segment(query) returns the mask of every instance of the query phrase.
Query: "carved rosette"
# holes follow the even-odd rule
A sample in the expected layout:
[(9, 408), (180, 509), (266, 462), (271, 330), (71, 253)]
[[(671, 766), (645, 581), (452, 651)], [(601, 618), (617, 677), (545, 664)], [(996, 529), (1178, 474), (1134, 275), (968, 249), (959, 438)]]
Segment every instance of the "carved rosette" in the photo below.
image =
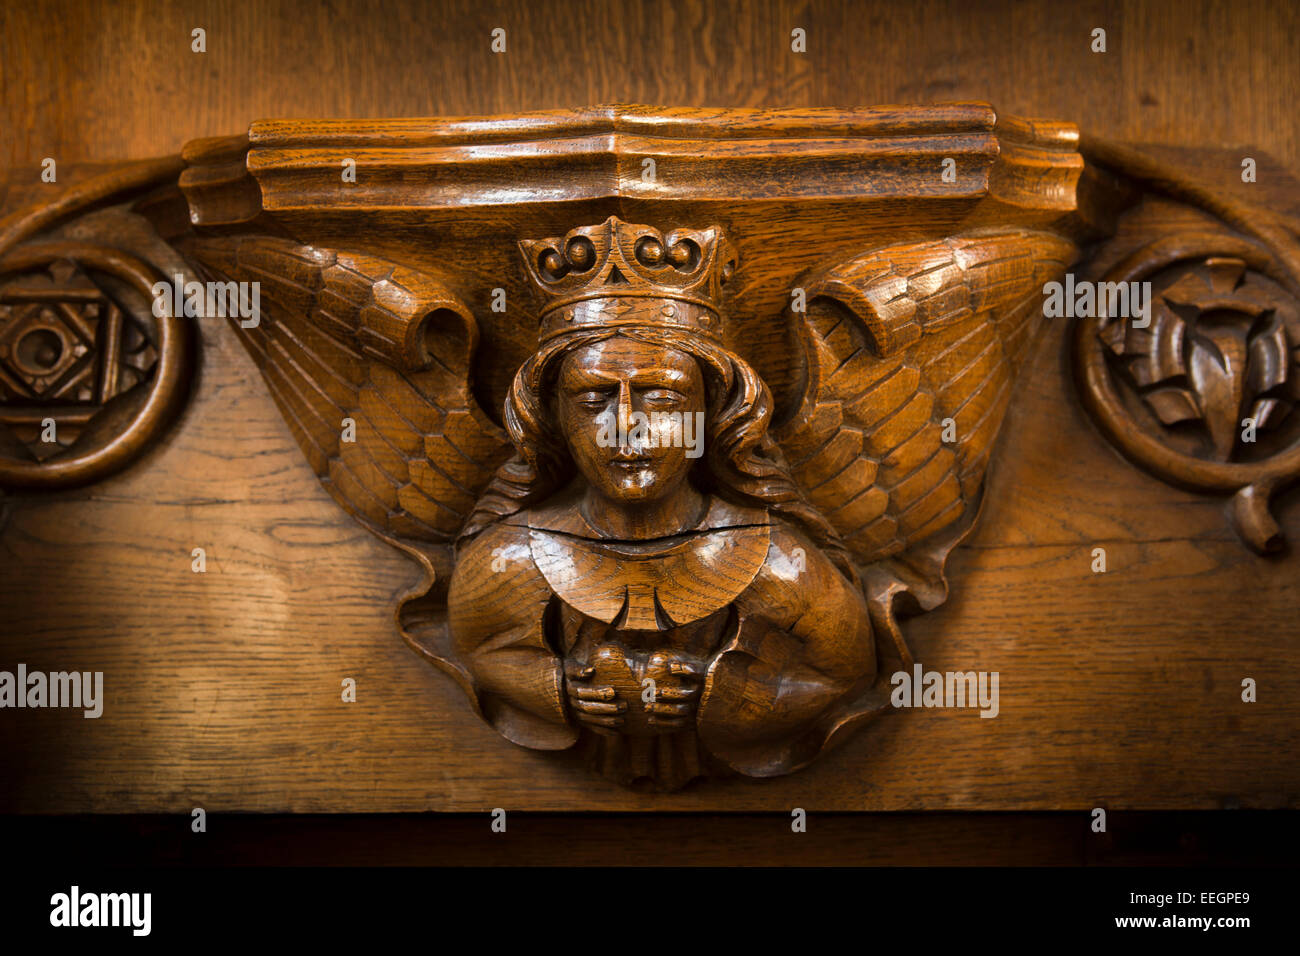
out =
[(119, 248), (82, 242), (49, 241), (21, 244), (0, 261), (0, 486), (37, 489), (67, 487), (96, 481), (128, 464), (156, 439), (182, 403), (189, 384), (191, 330), (185, 318), (153, 316), (152, 288), (162, 277), (149, 263)]
[(1083, 402), (1108, 438), (1128, 457), (1165, 481), (1205, 492), (1232, 493), (1228, 512), (1233, 525), (1249, 547), (1261, 553), (1279, 550), (1283, 537), (1268, 507), (1271, 495), (1300, 477), (1300, 417), (1293, 412), (1300, 395), (1300, 301), (1288, 287), (1289, 277), (1273, 255), (1257, 243), (1216, 231), (1168, 235), (1145, 245), (1110, 270), (1102, 282), (1151, 284), (1150, 312), (1147, 318), (1102, 314), (1078, 321), (1075, 337), (1075, 364)]

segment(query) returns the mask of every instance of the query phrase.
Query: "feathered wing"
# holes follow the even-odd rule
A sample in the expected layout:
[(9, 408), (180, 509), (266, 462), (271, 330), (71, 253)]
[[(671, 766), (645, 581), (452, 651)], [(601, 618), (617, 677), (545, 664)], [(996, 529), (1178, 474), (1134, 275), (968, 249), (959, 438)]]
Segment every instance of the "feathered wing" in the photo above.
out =
[(1058, 277), (1076, 256), (1075, 245), (1055, 235), (1011, 230), (890, 246), (820, 269), (803, 280), (807, 309), (795, 317), (804, 351), (806, 376), (802, 403), (774, 435), (806, 496), (830, 521), (863, 571), (877, 623), (889, 631), (905, 660), (910, 658), (892, 616), (893, 596), (904, 591), (926, 609), (943, 601), (942, 561), (974, 519), (990, 454), (1010, 397), (1011, 383), (1029, 347), (1044, 283)]
[(254, 236), (196, 241), (186, 252), (216, 281), (260, 282), (261, 317), (254, 328), (232, 319), (299, 444), (323, 484), (342, 505), (381, 534), (418, 541), (447, 544), (455, 538), (479, 494), (509, 449), (505, 433), (485, 416), (470, 392), (470, 363), (478, 332), (469, 308), (433, 277), (379, 258), (295, 245), (287, 240)]
[[(231, 318), (300, 447), (330, 495), (368, 527), (424, 564), (428, 579), (403, 603), (418, 603), (431, 586), (444, 584), (451, 568), (451, 546), (482, 491), (511, 448), (503, 430), (485, 416), (471, 392), (471, 367), (479, 333), (473, 315), (463, 302), (434, 276), (376, 257), (306, 246), (266, 235), (192, 240), (184, 250), (209, 280), (260, 283), (260, 321), (253, 327)], [(439, 647), (410, 634), (403, 621), (404, 636), (425, 655), (465, 683), (465, 672)]]

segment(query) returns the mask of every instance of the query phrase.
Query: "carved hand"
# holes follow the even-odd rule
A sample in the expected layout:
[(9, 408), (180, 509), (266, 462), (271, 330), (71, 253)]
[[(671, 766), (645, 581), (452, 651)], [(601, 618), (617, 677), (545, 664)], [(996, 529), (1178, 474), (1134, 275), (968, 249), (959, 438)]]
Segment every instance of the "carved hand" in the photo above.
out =
[(596, 672), (596, 667), (572, 660), (565, 660), (565, 691), (572, 712), (578, 721), (605, 735), (615, 735), (622, 726), (627, 706), (625, 701), (617, 700), (617, 692), (612, 685), (593, 685), (589, 682)]
[(662, 730), (673, 731), (684, 729), (694, 720), (702, 678), (701, 668), (697, 664), (663, 651), (651, 654), (643, 677), (654, 681), (654, 699), (645, 704), (648, 725)]
[(570, 660), (565, 663), (566, 695), (575, 718), (595, 731), (608, 735), (620, 733), (641, 736), (675, 732), (690, 726), (695, 717), (703, 670), (696, 660), (667, 651), (656, 651), (647, 658), (627, 654), (621, 646), (610, 643), (597, 648), (589, 664)]

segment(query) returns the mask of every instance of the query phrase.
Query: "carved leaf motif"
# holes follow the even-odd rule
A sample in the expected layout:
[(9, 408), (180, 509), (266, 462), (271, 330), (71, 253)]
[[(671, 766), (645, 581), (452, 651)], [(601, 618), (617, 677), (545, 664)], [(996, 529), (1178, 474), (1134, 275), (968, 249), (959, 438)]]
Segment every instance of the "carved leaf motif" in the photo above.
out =
[(1288, 374), (1292, 360), (1287, 333), (1269, 297), (1246, 283), (1246, 264), (1238, 258), (1209, 257), (1163, 291), (1152, 304), (1150, 327), (1138, 328), (1128, 318), (1108, 318), (1098, 334), (1113, 354), (1126, 358), (1126, 370), (1147, 404), (1165, 427), (1187, 422), (1199, 422), (1208, 434), (1211, 457), (1227, 462), (1236, 448), (1243, 418), (1253, 419), (1258, 430), (1275, 426), (1288, 414), (1296, 398), (1296, 376)]
[(1169, 425), (1184, 421), (1201, 418), (1201, 411), (1194, 394), (1187, 389), (1174, 385), (1169, 386), (1158, 386), (1145, 394), (1146, 400), (1164, 424)]
[(1245, 344), (1237, 330), (1229, 328), (1196, 330), (1190, 343), (1189, 379), (1201, 405), (1202, 417), (1210, 434), (1216, 457), (1226, 460), (1236, 442), (1237, 415), (1242, 403), (1244, 380)]

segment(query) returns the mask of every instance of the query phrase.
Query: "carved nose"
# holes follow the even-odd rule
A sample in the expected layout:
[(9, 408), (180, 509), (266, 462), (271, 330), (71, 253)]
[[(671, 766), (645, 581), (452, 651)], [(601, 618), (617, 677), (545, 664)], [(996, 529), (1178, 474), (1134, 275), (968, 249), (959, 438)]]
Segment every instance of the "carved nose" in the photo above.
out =
[(620, 387), (617, 404), (618, 426), (618, 445), (616, 460), (634, 460), (644, 457), (644, 441), (632, 441), (634, 429), (632, 397), (628, 383), (624, 382)]

